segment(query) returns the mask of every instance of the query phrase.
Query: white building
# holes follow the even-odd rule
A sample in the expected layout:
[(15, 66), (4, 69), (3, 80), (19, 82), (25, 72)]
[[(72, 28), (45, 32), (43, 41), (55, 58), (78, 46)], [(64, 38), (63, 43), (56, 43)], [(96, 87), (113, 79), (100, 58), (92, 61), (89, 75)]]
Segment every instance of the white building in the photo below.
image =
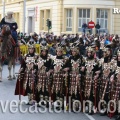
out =
[[(113, 14), (113, 8), (119, 8), (120, 10), (120, 0), (26, 0), (26, 20), (25, 31), (29, 33), (32, 32), (36, 31), (38, 34), (40, 31), (44, 31), (47, 32), (46, 20), (49, 18), (52, 22), (52, 27), (51, 31), (58, 35), (62, 33), (66, 33), (71, 34), (76, 33), (80, 33), (81, 31), (82, 24), (85, 22), (87, 23), (92, 20), (93, 21), (96, 23), (99, 22), (101, 26), (101, 29), (106, 30), (110, 33), (120, 34), (120, 23), (119, 18), (120, 20), (120, 14)], [(19, 25), (19, 30), (22, 31), (23, 31), (23, 0), (11, 0), (11, 3), (10, 0), (9, 1), (9, 2), (6, 1), (6, 11), (14, 11), (15, 13), (15, 17)], [(1, 9), (2, 9), (3, 5), (1, 3), (0, 8)], [(95, 31), (93, 28), (93, 32)], [(2, 15), (2, 10), (1, 13)]]

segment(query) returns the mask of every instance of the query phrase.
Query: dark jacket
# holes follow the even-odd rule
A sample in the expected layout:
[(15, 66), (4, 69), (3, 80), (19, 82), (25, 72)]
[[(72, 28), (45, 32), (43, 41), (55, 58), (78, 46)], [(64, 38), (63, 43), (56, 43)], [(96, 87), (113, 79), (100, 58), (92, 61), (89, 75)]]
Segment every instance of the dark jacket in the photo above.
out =
[(87, 24), (83, 24), (82, 27), (84, 29), (88, 28), (87, 27)]
[(101, 28), (99, 24), (96, 24), (95, 28), (98, 29), (100, 29)]
[[(17, 30), (18, 26), (16, 22), (12, 23), (5, 22), (5, 18), (4, 17), (1, 21), (0, 27), (1, 26), (2, 28), (2, 25), (6, 25), (4, 24), (9, 25), (10, 29), (13, 30)], [(15, 26), (15, 28), (12, 27)]]
[[(10, 28), (12, 36), (15, 42), (17, 43), (17, 31), (16, 31), (18, 27), (17, 23), (15, 22), (11, 23), (5, 22), (5, 17), (1, 20), (0, 27), (2, 27), (4, 25), (8, 25)], [(16, 27), (13, 27), (14, 26)]]

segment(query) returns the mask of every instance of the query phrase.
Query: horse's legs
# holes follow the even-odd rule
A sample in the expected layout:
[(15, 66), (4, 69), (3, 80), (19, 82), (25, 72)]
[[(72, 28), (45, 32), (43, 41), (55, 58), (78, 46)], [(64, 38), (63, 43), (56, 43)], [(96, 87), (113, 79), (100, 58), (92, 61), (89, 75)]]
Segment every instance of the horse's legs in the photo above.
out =
[(8, 80), (11, 80), (12, 78), (11, 74), (12, 64), (12, 59), (9, 59), (8, 66), (9, 73)]
[(13, 67), (13, 79), (16, 79), (15, 74), (15, 59), (14, 58), (12, 59), (13, 65), (12, 63)]

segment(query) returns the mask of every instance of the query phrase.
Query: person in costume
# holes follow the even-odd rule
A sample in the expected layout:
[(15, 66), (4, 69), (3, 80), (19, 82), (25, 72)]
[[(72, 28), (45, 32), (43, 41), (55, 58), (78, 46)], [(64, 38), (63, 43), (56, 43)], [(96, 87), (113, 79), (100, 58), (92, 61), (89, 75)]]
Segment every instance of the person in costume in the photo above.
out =
[(36, 90), (37, 78), (36, 80), (37, 74), (36, 76), (37, 72), (36, 61), (38, 57), (38, 56), (35, 52), (35, 45), (33, 44), (34, 45), (29, 45), (28, 48), (28, 54), (25, 55), (22, 60), (21, 65), (19, 72), (19, 73), (16, 85), (15, 94), (15, 95), (19, 95), (28, 96), (28, 104), (33, 104), (35, 102), (36, 98)]
[[(116, 62), (114, 62), (113, 66), (116, 67), (115, 71), (113, 73), (110, 78), (111, 83), (112, 85), (112, 86), (111, 90), (112, 88), (111, 92), (112, 90), (111, 95), (111, 100), (115, 100), (116, 105), (117, 107), (117, 111), (116, 109), (117, 113), (118, 113), (116, 118), (114, 119), (116, 120), (120, 120), (119, 104), (118, 100), (119, 102), (120, 99), (120, 52), (118, 49), (116, 57)], [(111, 103), (110, 109), (111, 108), (112, 111), (114, 107)], [(110, 113), (111, 117), (114, 117), (112, 116), (116, 114), (114, 113)]]
[[(71, 48), (71, 55), (69, 59), (69, 68), (70, 66), (69, 75), (70, 78), (69, 83), (69, 96), (73, 97), (72, 98), (72, 102), (75, 102), (73, 101), (77, 100), (81, 101), (82, 104), (83, 101), (83, 93), (82, 88), (83, 90), (82, 86), (83, 88), (83, 80), (82, 82), (83, 78), (83, 74), (85, 69), (85, 62), (83, 57), (80, 53), (79, 49), (79, 45), (75, 43), (73, 43), (70, 48)], [(76, 103), (76, 109), (80, 109), (77, 107), (79, 107)]]
[(100, 114), (102, 115), (104, 115), (108, 112), (103, 110), (107, 108), (108, 108), (107, 103), (109, 102), (110, 98), (110, 93), (111, 89), (109, 88), (111, 88), (110, 81), (110, 77), (113, 71), (112, 64), (113, 66), (112, 60), (111, 62), (112, 58), (112, 53), (110, 48), (108, 47), (104, 47), (102, 51), (103, 51), (103, 56), (100, 60), (100, 63), (102, 67), (101, 76), (101, 80), (99, 86), (100, 84), (100, 93), (99, 97), (100, 95), (100, 100), (105, 100), (106, 102), (106, 104), (104, 103), (101, 104), (101, 109)]
[(63, 54), (63, 48), (61, 44), (59, 42), (56, 46), (56, 56), (52, 56), (53, 64), (53, 68), (52, 66), (53, 70), (53, 78), (51, 90), (51, 96), (54, 103), (56, 100), (60, 100), (63, 104), (64, 100), (63, 102), (64, 95), (65, 96), (67, 95), (66, 91), (67, 93), (68, 74), (69, 67), (68, 63), (70, 63), (66, 61), (68, 61), (68, 57), (67, 59)]
[(93, 114), (93, 112), (96, 112), (97, 105), (99, 98), (99, 93), (98, 95), (99, 90), (99, 86), (98, 88), (99, 83), (99, 79), (101, 70), (101, 66), (99, 62), (99, 59), (97, 58), (95, 58), (95, 46), (91, 46), (87, 47), (87, 55), (85, 59), (85, 78), (84, 83), (85, 81), (84, 86), (84, 98), (85, 100), (89, 100), (90, 102), (89, 106), (87, 103), (86, 108), (86, 112), (90, 113), (88, 114)]
[(36, 98), (37, 96), (37, 102), (39, 102), (41, 100), (45, 100), (47, 103), (48, 106), (48, 101), (51, 94), (51, 72), (53, 71), (52, 68), (52, 60), (49, 54), (48, 53), (48, 46), (46, 45), (41, 45), (41, 51), (39, 56), (37, 60), (37, 68), (38, 66), (37, 70), (38, 68), (37, 75), (38, 75), (37, 78), (37, 93)]

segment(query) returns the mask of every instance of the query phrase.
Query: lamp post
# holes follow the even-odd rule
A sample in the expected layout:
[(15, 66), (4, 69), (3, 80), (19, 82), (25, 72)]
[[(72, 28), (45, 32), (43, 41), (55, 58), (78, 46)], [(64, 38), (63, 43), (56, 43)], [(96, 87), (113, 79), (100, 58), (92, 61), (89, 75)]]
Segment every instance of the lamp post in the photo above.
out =
[(23, 33), (25, 33), (25, 29), (26, 19), (26, 0), (24, 0), (23, 3)]

